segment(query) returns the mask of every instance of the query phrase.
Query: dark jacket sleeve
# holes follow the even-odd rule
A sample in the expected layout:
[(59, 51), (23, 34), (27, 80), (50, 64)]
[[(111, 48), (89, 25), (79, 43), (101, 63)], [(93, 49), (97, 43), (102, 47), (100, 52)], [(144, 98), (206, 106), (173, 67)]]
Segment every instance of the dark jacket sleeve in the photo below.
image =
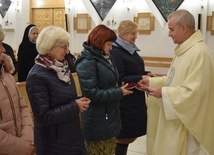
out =
[(17, 73), (18, 69), (18, 62), (15, 57), (14, 52), (11, 46), (5, 43), (2, 44), (6, 51), (5, 54), (9, 55), (11, 58), (13, 62), (13, 64), (15, 68), (15, 71), (11, 74), (14, 75)]

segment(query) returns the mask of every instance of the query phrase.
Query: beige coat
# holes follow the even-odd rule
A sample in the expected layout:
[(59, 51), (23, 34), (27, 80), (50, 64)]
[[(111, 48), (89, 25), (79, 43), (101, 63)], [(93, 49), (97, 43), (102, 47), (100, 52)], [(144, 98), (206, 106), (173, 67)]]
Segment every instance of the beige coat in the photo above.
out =
[[(165, 77), (160, 77), (150, 78), (150, 87), (162, 86), (162, 99), (156, 99), (153, 97), (149, 97), (148, 110), (148, 119), (147, 142), (147, 155), (186, 155), (189, 150), (193, 149), (193, 145), (191, 147), (188, 142), (192, 144), (198, 144), (198, 148), (203, 150), (208, 155), (214, 155), (214, 146), (213, 148), (214, 140), (214, 111), (213, 113), (214, 105), (214, 94), (213, 96), (214, 88), (214, 58), (209, 48), (203, 43), (202, 36), (200, 31), (196, 31), (191, 37), (179, 46), (175, 47), (175, 56), (167, 76)], [(196, 142), (188, 140), (190, 134), (195, 138)], [(199, 154), (201, 150), (199, 150), (193, 155)]]
[(4, 54), (3, 53), (0, 57), (0, 61), (3, 60), (4, 64), (4, 66), (1, 71), (0, 78), (0, 155), (26, 155), (26, 153), (29, 147), (29, 143), (34, 141), (33, 132), (33, 124), (31, 116), (28, 108), (20, 94), (17, 86), (13, 76), (9, 73), (13, 68), (12, 62), (9, 57)]

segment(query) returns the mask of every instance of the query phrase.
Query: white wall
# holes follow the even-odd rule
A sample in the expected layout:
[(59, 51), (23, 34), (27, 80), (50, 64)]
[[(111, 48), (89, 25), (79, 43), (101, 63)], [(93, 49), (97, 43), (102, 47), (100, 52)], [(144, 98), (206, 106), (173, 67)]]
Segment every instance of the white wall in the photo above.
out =
[[(71, 39), (71, 45), (70, 50), (73, 52), (81, 52), (82, 48), (82, 44), (87, 38), (88, 34), (84, 34), (76, 33), (76, 30), (73, 30), (73, 17), (80, 13), (88, 13), (92, 18), (92, 28), (99, 24), (105, 24), (109, 21), (111, 21), (113, 17), (116, 22), (116, 26), (109, 26), (116, 31), (118, 25), (121, 20), (128, 19), (133, 20), (133, 16), (137, 16), (137, 13), (150, 12), (155, 15), (155, 30), (149, 35), (138, 35), (138, 40), (137, 38), (136, 44), (141, 50), (140, 55), (157, 56), (164, 56), (173, 57), (173, 50), (176, 45), (174, 45), (172, 40), (168, 36), (168, 31), (167, 22), (164, 26), (159, 17), (155, 12), (156, 11), (151, 9), (147, 3), (148, 0), (133, 0), (133, 3), (130, 7), (129, 11), (126, 10), (126, 5), (122, 2), (125, 0), (117, 0), (115, 4), (112, 9), (102, 22), (89, 0), (71, 0), (70, 9), (69, 11), (66, 7), (66, 13), (68, 14), (69, 20)], [(21, 8), (19, 11), (15, 11), (11, 7), (8, 12), (8, 17), (12, 24), (8, 26), (4, 26), (5, 20), (0, 18), (0, 22), (3, 26), (5, 28), (6, 34), (5, 42), (9, 43), (14, 49), (18, 49), (20, 43), (24, 32), (25, 27), (28, 25), (30, 20), (29, 17), (30, 8), (29, 3), (30, 0), (22, 0), (21, 4)], [(196, 20), (196, 26), (197, 28), (198, 14), (201, 13), (202, 15), (202, 21), (201, 30), (203, 34), (205, 40), (214, 52), (214, 35), (211, 35), (210, 31), (206, 31), (206, 20), (208, 15), (210, 16), (214, 10), (214, 0), (204, 0), (204, 8), (201, 8), (200, 1), (202, 0), (194, 0), (185, 0), (179, 8), (187, 9), (195, 16)]]
[[(0, 18), (0, 22), (6, 34), (4, 41), (5, 42), (9, 44), (14, 48), (12, 49), (18, 50), (18, 47), (21, 42), (24, 32), (24, 30), (29, 23), (30, 19), (30, 0), (19, 0), (19, 4), (18, 8), (16, 4), (16, 0), (13, 0), (9, 9), (6, 14), (6, 15), (4, 19)], [(7, 19), (9, 24), (7, 25), (6, 26), (5, 22)]]
[[(93, 7), (88, 0), (77, 1), (73, 0), (73, 9), (67, 12), (70, 16), (74, 16), (80, 13), (87, 13), (91, 16), (93, 21), (92, 24), (92, 29), (96, 25), (101, 23), (105, 24), (109, 21), (111, 21), (113, 17), (117, 24), (114, 26), (108, 26), (116, 31), (118, 25), (121, 20), (128, 19), (133, 20), (133, 16), (137, 16), (137, 13), (146, 12), (150, 12), (156, 16), (158, 16), (148, 5), (146, 0), (133, 0), (133, 5), (131, 5), (129, 11), (126, 10), (126, 7), (123, 2), (125, 0), (117, 0), (115, 4), (112, 9), (102, 22)], [(173, 50), (175, 46), (172, 40), (168, 36), (168, 29), (167, 22), (164, 26), (160, 20), (156, 18), (155, 21), (155, 30), (149, 35), (139, 35), (136, 44), (141, 50), (140, 55), (160, 56), (164, 56), (173, 57)], [(201, 0), (194, 0), (194, 4), (192, 0), (185, 0), (178, 9), (187, 9), (195, 16), (196, 22), (196, 28), (198, 21), (198, 14), (202, 14), (202, 21), (201, 30), (203, 34), (204, 39), (214, 52), (214, 36), (208, 31), (206, 29), (207, 16), (210, 16), (214, 10), (214, 0), (204, 0), (204, 6), (202, 9), (200, 4)], [(72, 37), (73, 38), (72, 42), (71, 52), (80, 52), (82, 49), (82, 42), (86, 40), (88, 34), (83, 34), (77, 33), (73, 30), (74, 31)], [(71, 27), (72, 32), (72, 23), (70, 23)]]

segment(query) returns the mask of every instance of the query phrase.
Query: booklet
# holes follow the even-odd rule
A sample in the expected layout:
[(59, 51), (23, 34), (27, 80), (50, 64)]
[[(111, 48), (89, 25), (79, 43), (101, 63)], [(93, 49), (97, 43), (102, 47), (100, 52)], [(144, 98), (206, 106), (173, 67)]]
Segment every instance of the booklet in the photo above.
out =
[(127, 87), (125, 88), (127, 89), (131, 89), (135, 88), (138, 84), (137, 82), (135, 83), (129, 83)]

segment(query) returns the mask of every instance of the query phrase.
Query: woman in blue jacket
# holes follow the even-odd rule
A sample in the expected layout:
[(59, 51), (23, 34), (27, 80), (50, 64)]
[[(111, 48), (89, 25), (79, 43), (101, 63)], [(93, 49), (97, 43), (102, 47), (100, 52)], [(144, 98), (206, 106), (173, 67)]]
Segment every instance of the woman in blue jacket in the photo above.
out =
[(70, 72), (68, 63), (65, 59), (65, 55), (69, 52), (69, 47), (68, 42), (71, 36), (65, 30), (59, 27), (50, 26), (43, 29), (37, 39), (37, 49), (39, 53), (35, 60), (35, 64), (29, 73), (26, 83), (27, 91), (30, 101), (34, 117), (35, 129), (35, 139), (36, 155), (86, 155), (83, 137), (80, 125), (79, 112), (87, 110), (90, 100), (86, 98), (77, 99), (75, 84)]
[(83, 96), (90, 98), (91, 102), (88, 109), (82, 113), (82, 126), (84, 137), (86, 141), (86, 146), (88, 155), (100, 154), (113, 155), (115, 151), (116, 141), (115, 143), (115, 138), (118, 134), (120, 130), (121, 124), (120, 126), (119, 104), (119, 100), (125, 95), (132, 93), (133, 92), (126, 89), (127, 85), (121, 86), (123, 87), (118, 87), (117, 83), (118, 79), (118, 74), (116, 69), (111, 60), (109, 52), (112, 48), (112, 44), (116, 39), (117, 37), (114, 31), (103, 25), (97, 25), (91, 32), (88, 37), (87, 41), (83, 43), (83, 50), (81, 54), (77, 59), (75, 63), (76, 65), (76, 70), (78, 75)]

